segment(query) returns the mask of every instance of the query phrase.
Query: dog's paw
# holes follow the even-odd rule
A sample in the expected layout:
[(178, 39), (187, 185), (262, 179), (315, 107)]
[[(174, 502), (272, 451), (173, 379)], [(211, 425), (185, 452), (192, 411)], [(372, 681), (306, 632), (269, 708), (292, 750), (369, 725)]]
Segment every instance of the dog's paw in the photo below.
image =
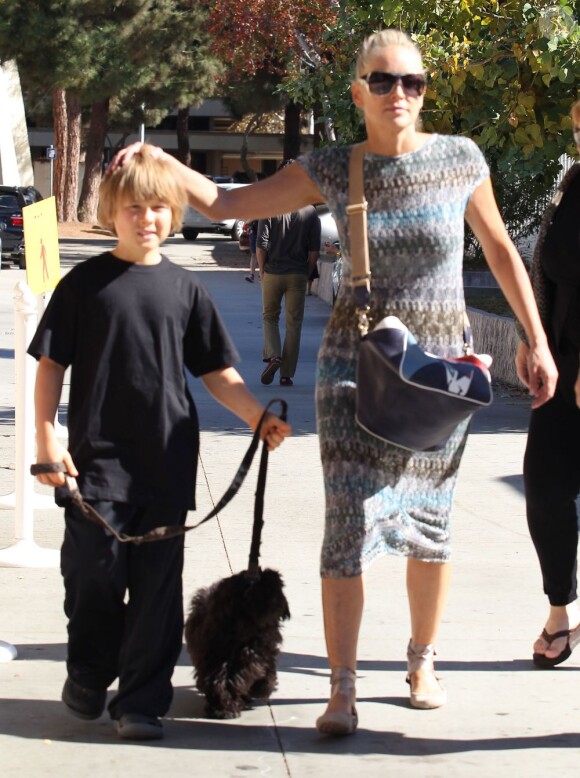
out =
[(274, 691), (276, 687), (276, 679), (263, 678), (258, 680), (251, 686), (250, 693), (251, 697), (257, 699), (268, 699)]
[(241, 715), (241, 710), (234, 708), (230, 709), (216, 708), (210, 706), (206, 706), (206, 714), (209, 718), (221, 720), (225, 720), (239, 718)]

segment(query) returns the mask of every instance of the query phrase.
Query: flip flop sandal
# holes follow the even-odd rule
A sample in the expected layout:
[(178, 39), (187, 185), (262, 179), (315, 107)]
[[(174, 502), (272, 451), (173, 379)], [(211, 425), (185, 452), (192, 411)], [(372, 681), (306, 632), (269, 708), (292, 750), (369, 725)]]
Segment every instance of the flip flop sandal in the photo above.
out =
[(565, 637), (568, 639), (563, 650), (556, 657), (546, 657), (545, 654), (533, 652), (533, 662), (534, 666), (540, 669), (550, 669), (563, 662), (571, 656), (572, 650), (570, 643), (570, 637), (572, 630), (563, 630), (552, 634), (543, 629), (541, 636), (548, 644), (548, 649), (554, 640)]

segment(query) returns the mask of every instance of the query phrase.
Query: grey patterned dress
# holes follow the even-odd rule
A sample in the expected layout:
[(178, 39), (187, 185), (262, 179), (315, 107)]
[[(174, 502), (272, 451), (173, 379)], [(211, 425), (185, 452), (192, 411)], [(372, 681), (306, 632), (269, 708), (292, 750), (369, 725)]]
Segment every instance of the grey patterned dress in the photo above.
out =
[[(324, 335), (318, 358), (316, 395), (318, 428), (326, 493), (326, 522), (321, 561), (321, 577), (340, 578), (360, 575), (378, 555), (390, 553), (427, 561), (446, 562), (451, 554), (449, 524), (457, 473), (467, 434), (467, 423), (460, 424), (443, 450), (432, 453), (411, 452), (379, 440), (358, 427), (354, 421), (356, 363), (359, 337), (351, 298), (349, 229), (346, 217), (349, 147), (328, 147), (304, 156), (298, 160), (323, 194), (336, 220), (343, 253), (343, 276), (339, 294)], [(372, 313), (374, 324), (387, 315), (397, 315), (411, 330), (422, 347), (438, 355), (458, 356), (462, 354), (464, 299), (462, 277), (464, 212), (472, 192), (490, 173), (478, 146), (466, 138), (432, 135), (420, 149), (394, 158), (366, 153), (364, 167), (365, 194), (369, 204), (368, 227), (372, 282)]]

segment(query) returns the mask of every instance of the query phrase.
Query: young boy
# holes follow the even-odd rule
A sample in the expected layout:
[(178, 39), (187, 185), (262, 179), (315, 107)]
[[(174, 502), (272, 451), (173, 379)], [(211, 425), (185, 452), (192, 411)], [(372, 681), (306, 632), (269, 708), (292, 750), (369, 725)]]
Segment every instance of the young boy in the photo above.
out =
[[(255, 430), (263, 409), (232, 365), (239, 358), (209, 295), (194, 274), (172, 263), (160, 253), (160, 247), (171, 231), (180, 227), (186, 195), (165, 162), (153, 156), (146, 144), (130, 161), (107, 176), (100, 190), (99, 222), (114, 231), (118, 241), (114, 249), (75, 266), (58, 284), (27, 352), (39, 360), (35, 392), (38, 463), (63, 462), (69, 474), (77, 478), (82, 495), (119, 531), (139, 535), (159, 525), (184, 524), (188, 510), (195, 508), (195, 481), (199, 436), (197, 413), (186, 385), (184, 368), (202, 379), (208, 391)], [(121, 544), (67, 503), (61, 561), (68, 626), (67, 676), (61, 699), (74, 716), (95, 720), (104, 710), (108, 686), (118, 677), (118, 690), (107, 707), (122, 739), (157, 739), (163, 736), (160, 718), (168, 711), (172, 698), (171, 677), (182, 646), (183, 615), (182, 594), (183, 537), (136, 546)], [(54, 427), (66, 367), (71, 366), (68, 421), (69, 451), (57, 440)], [(268, 415), (263, 430), (270, 449), (276, 447), (292, 430), (276, 416)], [(58, 487), (64, 484), (64, 474), (38, 475), (40, 482)]]

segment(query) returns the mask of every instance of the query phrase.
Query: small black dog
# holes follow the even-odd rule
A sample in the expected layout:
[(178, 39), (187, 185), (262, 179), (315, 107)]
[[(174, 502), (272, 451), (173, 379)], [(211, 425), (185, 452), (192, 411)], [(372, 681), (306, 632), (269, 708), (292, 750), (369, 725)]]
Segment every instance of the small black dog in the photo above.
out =
[(283, 582), (279, 573), (269, 568), (252, 577), (246, 570), (198, 591), (193, 597), (185, 626), (185, 640), (194, 668), (194, 676), (197, 687), (206, 697), (206, 709), (209, 716), (221, 719), (237, 718), (253, 698), (268, 699), (277, 685), (277, 659), (282, 641), (281, 622), (290, 618), (289, 606), (283, 591)]

